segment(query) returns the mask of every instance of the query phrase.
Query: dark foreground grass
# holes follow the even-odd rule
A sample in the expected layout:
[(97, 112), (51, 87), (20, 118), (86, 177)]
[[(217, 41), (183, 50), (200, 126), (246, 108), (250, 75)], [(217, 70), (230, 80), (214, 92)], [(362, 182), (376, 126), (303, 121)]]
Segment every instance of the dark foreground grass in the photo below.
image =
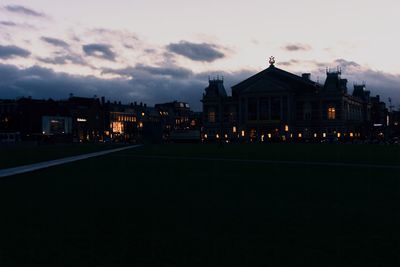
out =
[[(214, 146), (153, 146), (91, 159), (42, 171), (0, 180), (1, 219), (0, 224), (0, 266), (397, 266), (400, 262), (400, 208), (400, 174), (392, 169), (316, 166), (318, 167), (236, 162), (143, 158), (139, 155), (163, 154), (168, 155), (217, 155), (221, 157), (226, 153)], [(235, 156), (263, 155), (265, 147), (238, 147)], [(225, 148), (232, 154), (236, 148)]]
[(0, 169), (9, 168), (23, 165), (30, 164), (67, 157), (95, 152), (114, 148), (122, 146), (117, 144), (110, 144), (98, 143), (96, 144), (58, 144), (36, 145), (4, 146), (0, 146)]

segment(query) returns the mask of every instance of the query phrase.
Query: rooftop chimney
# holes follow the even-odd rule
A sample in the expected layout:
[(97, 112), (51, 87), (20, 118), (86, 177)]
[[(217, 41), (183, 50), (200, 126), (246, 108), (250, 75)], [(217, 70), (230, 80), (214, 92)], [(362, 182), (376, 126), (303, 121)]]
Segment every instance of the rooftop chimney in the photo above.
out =
[(309, 73), (303, 73), (302, 76), (303, 79), (307, 80), (311, 80), (311, 74)]

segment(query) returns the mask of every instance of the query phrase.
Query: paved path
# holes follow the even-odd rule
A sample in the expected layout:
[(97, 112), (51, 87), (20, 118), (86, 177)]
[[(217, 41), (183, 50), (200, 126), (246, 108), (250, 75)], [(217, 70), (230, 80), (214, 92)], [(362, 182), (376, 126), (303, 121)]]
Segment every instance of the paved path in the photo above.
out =
[(30, 172), (55, 166), (73, 162), (104, 155), (117, 152), (135, 148), (142, 146), (140, 145), (133, 145), (135, 146), (130, 146), (114, 149), (97, 152), (86, 154), (69, 157), (50, 161), (43, 162), (27, 165), (16, 167), (5, 169), (0, 169), (0, 178)]
[(226, 158), (202, 157), (194, 157), (172, 156), (157, 156), (135, 155), (122, 154), (117, 156), (127, 156), (146, 159), (155, 159), (178, 160), (186, 160), (209, 161), (218, 161), (229, 162), (244, 163), (267, 164), (297, 165), (321, 166), (344, 167), (369, 168), (388, 169), (400, 170), (400, 165), (388, 165), (380, 164), (358, 163), (351, 163), (333, 162), (329, 162), (303, 161), (277, 160), (266, 160), (248, 159)]

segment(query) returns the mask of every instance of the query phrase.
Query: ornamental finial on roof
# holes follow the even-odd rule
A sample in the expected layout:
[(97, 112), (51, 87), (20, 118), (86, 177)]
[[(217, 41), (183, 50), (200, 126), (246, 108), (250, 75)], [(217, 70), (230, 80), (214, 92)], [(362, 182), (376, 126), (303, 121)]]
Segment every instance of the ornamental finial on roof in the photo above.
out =
[(269, 59), (269, 62), (272, 67), (274, 65), (276, 61), (275, 62), (275, 57), (271, 56)]

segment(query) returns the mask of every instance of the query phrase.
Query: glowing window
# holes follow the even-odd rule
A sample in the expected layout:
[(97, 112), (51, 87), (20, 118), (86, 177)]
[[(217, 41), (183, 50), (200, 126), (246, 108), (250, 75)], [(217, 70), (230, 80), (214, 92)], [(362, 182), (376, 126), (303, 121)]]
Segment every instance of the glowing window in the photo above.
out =
[(241, 132), (242, 137), (245, 137), (245, 131), (243, 129)]
[(112, 129), (113, 133), (121, 133), (121, 135), (124, 131), (123, 127), (123, 123), (119, 122), (113, 122), (112, 125)]
[(336, 118), (336, 109), (333, 107), (329, 107), (328, 110), (328, 120), (335, 120)]
[(289, 130), (289, 126), (287, 125), (285, 125), (285, 132), (288, 132)]
[(216, 113), (214, 111), (210, 111), (208, 114), (208, 121), (212, 123), (214, 123), (216, 120)]
[(237, 129), (235, 125), (232, 130), (233, 133), (236, 133), (237, 131)]

